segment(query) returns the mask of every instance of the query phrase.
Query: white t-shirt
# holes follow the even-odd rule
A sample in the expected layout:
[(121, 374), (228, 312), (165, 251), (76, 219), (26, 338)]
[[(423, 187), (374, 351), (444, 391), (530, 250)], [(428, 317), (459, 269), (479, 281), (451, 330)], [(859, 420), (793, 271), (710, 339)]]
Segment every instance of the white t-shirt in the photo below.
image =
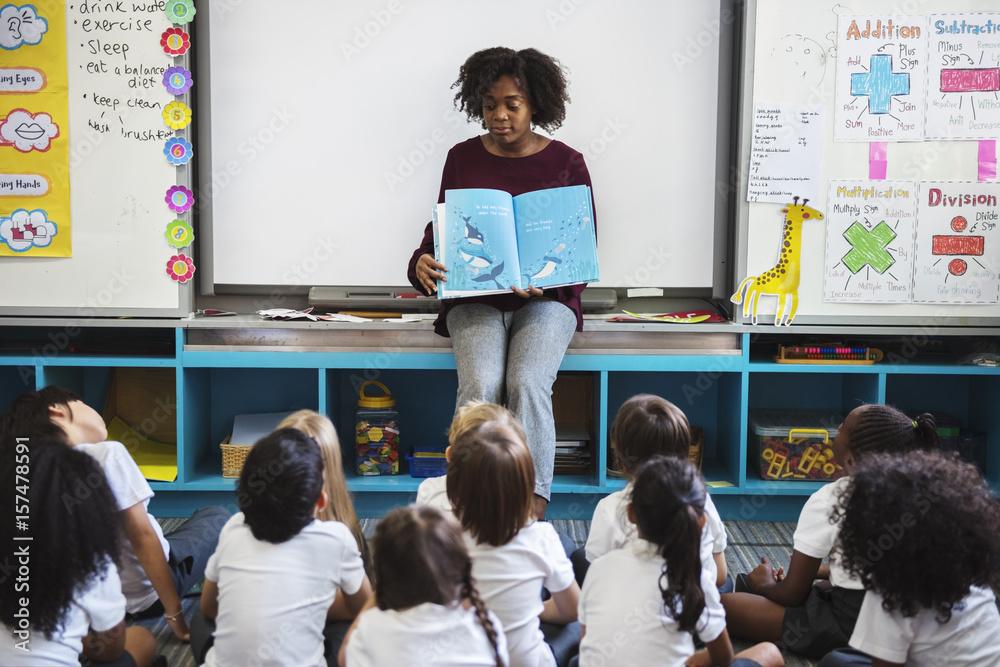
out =
[[(106, 441), (94, 444), (81, 444), (76, 446), (77, 450), (88, 453), (100, 463), (121, 512), (141, 502), (145, 509), (154, 494), (135, 462), (122, 443), (114, 441)], [(127, 612), (132, 613), (143, 611), (158, 600), (158, 595), (149, 580), (127, 538), (122, 540), (120, 577), (122, 589), (127, 601)], [(169, 560), (169, 545), (157, 520), (147, 511), (147, 517), (161, 545), (165, 558)]]
[(954, 607), (950, 621), (942, 625), (936, 620), (937, 612), (924, 608), (914, 617), (906, 618), (897, 610), (886, 612), (882, 607), (883, 597), (871, 590), (866, 593), (850, 643), (852, 647), (886, 661), (905, 664), (909, 667), (997, 667), (1000, 663), (1000, 644), (996, 641), (1000, 630), (1000, 619), (993, 592), (985, 588), (973, 587), (963, 603)]
[(511, 658), (511, 667), (538, 667), (555, 665), (553, 654), (544, 641), (538, 616), (544, 610), (540, 592), (543, 586), (551, 592), (562, 592), (575, 582), (572, 566), (554, 528), (547, 522), (533, 522), (524, 528), (508, 543), (499, 547), (476, 543), (466, 532), (465, 538), (473, 564), (473, 574), (480, 596), (488, 608), (499, 617), (503, 625)]
[(447, 495), (446, 484), (446, 476), (439, 476), (425, 479), (418, 487), (415, 504), (433, 507), (441, 511), (447, 515), (454, 516), (453, 508)]
[[(638, 534), (635, 524), (629, 521), (626, 515), (626, 508), (633, 488), (630, 481), (624, 489), (610, 494), (597, 503), (593, 517), (585, 549), (588, 562), (592, 563), (602, 556), (613, 550), (623, 548), (638, 539)], [(703, 568), (710, 572), (712, 581), (716, 580), (719, 571), (712, 555), (724, 552), (727, 545), (727, 536), (725, 527), (710, 495), (706, 495), (705, 510), (706, 522), (701, 534), (700, 553)]]
[[(586, 630), (580, 646), (580, 667), (596, 665), (646, 665), (681, 666), (695, 651), (692, 635), (677, 628), (677, 622), (667, 615), (658, 583), (664, 563), (654, 544), (642, 539), (638, 539), (625, 547), (610, 552), (593, 563), (588, 570), (581, 595), (578, 618)], [(701, 578), (707, 604), (696, 625), (701, 640), (708, 642), (716, 639), (726, 627), (726, 618), (714, 580), (703, 568)]]
[(834, 551), (839, 534), (839, 523), (830, 523), (830, 514), (837, 502), (840, 495), (848, 487), (850, 477), (843, 477), (835, 481), (828, 483), (812, 494), (803, 506), (793, 538), (793, 549), (807, 556), (821, 559), (830, 556), (830, 581), (834, 586), (861, 591), (864, 587), (860, 580), (848, 574), (841, 565)]
[(365, 577), (363, 563), (353, 533), (341, 522), (314, 520), (292, 538), (280, 544), (257, 540), (245, 523), (243, 513), (236, 513), (223, 527), (216, 550), (207, 563), (205, 577), (218, 585), (218, 609), (214, 645), (207, 654), (205, 664), (209, 667), (252, 664), (256, 667), (325, 667), (323, 637), (326, 614), (338, 589), (352, 595), (359, 590)]
[[(431, 603), (425, 603), (403, 611), (370, 609), (363, 613), (347, 644), (347, 664), (352, 667), (415, 666), (436, 665), (446, 667), (472, 666), (495, 667), (496, 657), (485, 631), (479, 621), (474, 608), (464, 609), (462, 605), (443, 606)], [(498, 619), (492, 612), (487, 612), (497, 634), (498, 651), (505, 665), (509, 661), (503, 628)]]
[(125, 599), (121, 591), (121, 583), (114, 564), (109, 560), (102, 578), (94, 577), (83, 590), (75, 594), (63, 620), (61, 631), (48, 640), (40, 631), (29, 628), (29, 642), (21, 645), (29, 649), (25, 651), (17, 647), (22, 639), (14, 635), (11, 628), (3, 626), (0, 632), (0, 664), (30, 667), (56, 665), (80, 665), (79, 656), (83, 649), (83, 639), (91, 628), (99, 632), (110, 630), (119, 624), (125, 617)]

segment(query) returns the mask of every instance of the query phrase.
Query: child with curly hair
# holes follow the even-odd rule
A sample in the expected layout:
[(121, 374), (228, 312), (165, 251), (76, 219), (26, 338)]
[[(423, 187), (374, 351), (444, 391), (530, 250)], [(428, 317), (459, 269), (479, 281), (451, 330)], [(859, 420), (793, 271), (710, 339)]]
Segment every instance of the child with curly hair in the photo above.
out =
[(450, 515), (428, 506), (410, 506), (392, 511), (379, 522), (374, 535), (375, 594), (353, 625), (341, 649), (340, 666), (363, 667), (404, 664), (504, 667), (508, 662), (506, 640), (498, 619), (488, 611), (479, 596), (472, 575), (472, 564), (458, 524)]
[[(447, 474), (447, 493), (462, 528), (473, 566), (472, 572), (484, 602), (499, 617), (505, 631), (512, 667), (522, 666), (541, 667), (564, 664), (575, 651), (579, 638), (579, 626), (575, 623), (579, 591), (570, 561), (554, 528), (548, 523), (535, 520), (533, 513), (534, 468), (530, 452), (518, 431), (503, 423), (490, 421), (464, 432), (455, 442), (461, 453), (450, 461)], [(549, 591), (551, 598), (542, 601), (543, 588)]]
[[(618, 470), (632, 480), (636, 469), (655, 455), (665, 455), (684, 460), (688, 459), (692, 438), (689, 423), (685, 414), (672, 403), (656, 395), (638, 394), (625, 401), (619, 409), (611, 428), (611, 440), (615, 447)], [(591, 563), (612, 550), (623, 548), (635, 541), (637, 535), (635, 525), (626, 519), (625, 510), (631, 490), (631, 480), (623, 490), (612, 493), (600, 500), (595, 509), (586, 545), (586, 560)], [(704, 507), (706, 522), (701, 534), (700, 549), (703, 567), (711, 574), (711, 578), (721, 590), (726, 590), (727, 578), (731, 585), (724, 553), (727, 543), (726, 529), (709, 494)], [(574, 567), (581, 570), (579, 554), (574, 554)]]
[[(913, 419), (894, 407), (877, 404), (864, 404), (852, 410), (838, 429), (832, 448), (836, 459), (849, 474), (823, 486), (805, 502), (793, 538), (793, 551), (787, 572), (774, 568), (766, 557), (747, 577), (752, 592), (741, 591), (721, 596), (732, 636), (757, 641), (783, 642), (786, 648), (813, 658), (820, 658), (835, 649), (847, 646), (865, 596), (863, 582), (846, 568), (836, 553), (839, 525), (831, 514), (839, 498), (850, 485), (850, 474), (855, 465), (876, 453), (902, 454), (937, 447), (937, 435), (933, 417), (925, 413)], [(829, 567), (821, 562), (829, 556)], [(824, 579), (814, 585), (816, 578)]]
[[(0, 543), (11, 550), (6, 565), (14, 568), (0, 579), (0, 665), (79, 665), (81, 654), (92, 663), (118, 667), (146, 667), (151, 664), (167, 664), (161, 656), (154, 657), (158, 645), (149, 630), (140, 626), (125, 628), (126, 603), (116, 565), (120, 557), (121, 530), (116, 513), (116, 499), (97, 460), (58, 441), (22, 438), (5, 442), (0, 460)], [(15, 518), (25, 514), (23, 503), (27, 503), (30, 532), (15, 531)], [(18, 565), (30, 571), (26, 578), (18, 569)]]
[(835, 512), (840, 519), (839, 552), (844, 568), (862, 581), (867, 591), (848, 649), (835, 650), (820, 662), (820, 667), (840, 667), (858, 665), (925, 667), (945, 665), (951, 667), (1000, 666), (1000, 616), (990, 584), (997, 581), (996, 560), (1000, 553), (1000, 504), (976, 469), (955, 456), (936, 452), (917, 452), (906, 456), (872, 455), (854, 468), (847, 493), (841, 497)]
[[(625, 547), (612, 551), (594, 563), (586, 579), (578, 607), (582, 631), (579, 661), (581, 667), (604, 665), (731, 665), (777, 667), (785, 663), (774, 644), (762, 643), (735, 655), (726, 630), (726, 619), (711, 573), (703, 569), (699, 544), (705, 520), (706, 485), (690, 461), (657, 454), (632, 470), (634, 477), (626, 502), (627, 519), (636, 527), (637, 537)], [(707, 648), (696, 653), (692, 636), (697, 631)]]

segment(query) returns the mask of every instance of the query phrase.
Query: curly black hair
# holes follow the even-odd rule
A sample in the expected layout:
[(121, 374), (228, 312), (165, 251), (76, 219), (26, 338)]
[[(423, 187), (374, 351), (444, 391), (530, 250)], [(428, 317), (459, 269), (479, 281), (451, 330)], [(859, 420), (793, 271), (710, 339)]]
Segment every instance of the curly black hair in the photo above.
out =
[(319, 446), (312, 438), (295, 428), (281, 428), (262, 438), (252, 447), (244, 463), (237, 485), (237, 502), (244, 514), (244, 519), (256, 539), (277, 544), (290, 540), (314, 519), (314, 509), (323, 489), (323, 460)]
[(953, 607), (968, 595), (971, 586), (989, 586), (995, 576), (996, 557), (1000, 554), (1000, 505), (975, 467), (959, 460), (957, 455), (936, 451), (917, 451), (902, 455), (870, 453), (853, 469), (850, 482), (833, 511), (833, 520), (840, 520), (838, 553), (846, 570), (861, 579), (865, 588), (881, 594), (885, 611), (899, 610), (905, 617), (913, 617), (922, 609), (934, 609), (940, 623), (949, 622)]
[[(30, 627), (50, 638), (60, 632), (72, 600), (93, 581), (104, 577), (110, 564), (119, 564), (121, 534), (116, 499), (97, 460), (60, 442), (33, 439), (21, 447), (13, 446), (0, 461), (0, 543), (8, 547), (6, 567), (11, 571), (0, 577), (0, 621), (11, 630), (18, 629), (20, 598), (30, 598)], [(16, 555), (20, 547), (28, 550), (30, 565), (22, 571), (23, 561)], [(17, 529), (17, 519), (24, 521), (24, 506), (28, 507), (27, 532)], [(32, 541), (15, 541), (15, 537), (31, 536)]]
[(550, 133), (562, 126), (566, 113), (566, 105), (570, 100), (568, 93), (568, 83), (563, 67), (559, 61), (533, 48), (523, 49), (519, 51), (503, 47), (494, 47), (479, 51), (470, 56), (460, 68), (459, 75), (451, 88), (459, 88), (454, 98), (458, 110), (465, 112), (469, 120), (484, 121), (482, 105), (485, 98), (493, 84), (503, 75), (510, 75), (528, 99), (534, 113), (531, 122)]

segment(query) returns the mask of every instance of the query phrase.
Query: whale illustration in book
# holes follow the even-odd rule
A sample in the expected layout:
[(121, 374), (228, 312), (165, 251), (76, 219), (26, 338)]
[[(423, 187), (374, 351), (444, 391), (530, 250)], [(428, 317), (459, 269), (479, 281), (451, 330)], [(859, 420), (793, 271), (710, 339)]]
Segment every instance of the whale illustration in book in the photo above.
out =
[(481, 269), (493, 264), (493, 260), (485, 250), (484, 245), (484, 236), (480, 231), (469, 223), (470, 217), (462, 216), (465, 222), (465, 234), (459, 246), (459, 252), (463, 260), (471, 267), (475, 269)]
[[(576, 213), (561, 221), (555, 239), (558, 243), (555, 247), (545, 253), (527, 267), (522, 267), (521, 275), (526, 283), (532, 284), (537, 280), (545, 278), (552, 274), (559, 266), (571, 260), (575, 244), (573, 243), (583, 232), (591, 229), (591, 218), (585, 214), (586, 209), (582, 207)], [(564, 255), (563, 252), (567, 247), (571, 247)]]

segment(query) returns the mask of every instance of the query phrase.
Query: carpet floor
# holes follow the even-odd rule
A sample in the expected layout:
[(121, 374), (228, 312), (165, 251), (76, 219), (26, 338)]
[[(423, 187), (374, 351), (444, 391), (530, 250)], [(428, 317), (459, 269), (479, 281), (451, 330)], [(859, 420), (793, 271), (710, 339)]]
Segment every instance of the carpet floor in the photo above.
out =
[[(766, 556), (775, 564), (787, 564), (791, 552), (792, 536), (796, 524), (781, 522), (726, 522), (728, 534), (727, 562), (730, 573), (748, 572), (759, 563), (762, 556)], [(171, 667), (194, 667), (194, 660), (189, 646), (176, 640), (162, 617), (140, 622), (150, 629), (157, 638), (160, 652), (166, 657)], [(559, 531), (567, 535), (579, 546), (585, 544), (588, 535), (589, 521), (552, 520), (552, 525)], [(793, 653), (785, 652), (786, 666), (791, 667), (812, 667), (815, 663)], [(185, 615), (189, 620), (199, 602), (199, 595), (190, 595), (183, 600)], [(182, 524), (184, 519), (159, 519), (165, 534)], [(377, 522), (377, 519), (362, 519), (362, 530), (370, 540)], [(737, 651), (747, 647), (749, 643), (733, 640), (734, 647)]]

